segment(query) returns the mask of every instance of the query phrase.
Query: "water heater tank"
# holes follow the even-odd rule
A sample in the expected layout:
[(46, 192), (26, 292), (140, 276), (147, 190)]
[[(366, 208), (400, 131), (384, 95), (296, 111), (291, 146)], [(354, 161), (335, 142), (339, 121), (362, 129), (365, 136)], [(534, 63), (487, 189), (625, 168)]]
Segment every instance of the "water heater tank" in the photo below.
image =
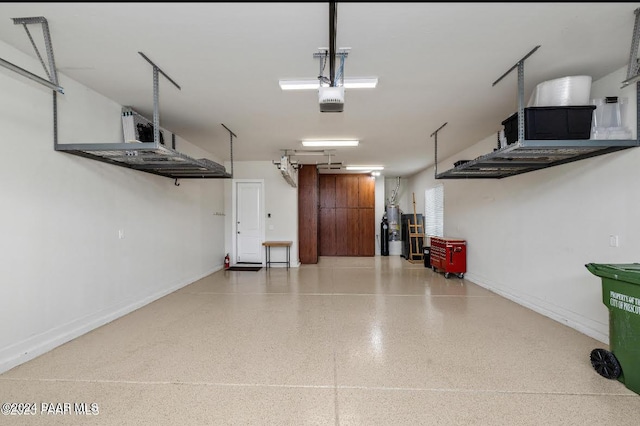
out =
[(399, 206), (394, 204), (386, 205), (386, 212), (389, 228), (389, 241), (397, 241), (401, 239), (400, 228), (400, 211)]

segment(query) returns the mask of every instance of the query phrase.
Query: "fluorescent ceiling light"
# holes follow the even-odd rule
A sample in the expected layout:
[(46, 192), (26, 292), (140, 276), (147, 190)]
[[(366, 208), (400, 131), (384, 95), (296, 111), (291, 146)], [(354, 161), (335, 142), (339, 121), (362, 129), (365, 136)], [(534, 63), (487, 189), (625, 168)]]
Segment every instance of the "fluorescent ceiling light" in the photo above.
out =
[[(318, 90), (320, 86), (318, 79), (307, 79), (289, 80), (283, 79), (278, 81), (282, 90)], [(358, 77), (356, 78), (344, 78), (343, 85), (345, 89), (366, 88), (374, 88), (377, 86), (378, 78), (362, 78)]]
[(341, 147), (348, 146), (359, 146), (359, 140), (303, 140), (302, 143), (303, 146), (312, 147), (330, 147), (343, 146)]
[(307, 80), (280, 80), (279, 84), (282, 90), (314, 90), (312, 89), (319, 90), (319, 81), (316, 79), (311, 79)]
[(382, 170), (385, 168), (382, 166), (346, 166), (346, 170), (354, 170), (367, 171), (378, 170)]
[(374, 88), (377, 86), (378, 80), (377, 78), (344, 78), (344, 87), (348, 89), (359, 88)]
[(307, 155), (312, 155), (319, 156), (328, 155), (326, 154), (328, 153), (323, 150), (294, 150), (292, 154), (296, 156)]

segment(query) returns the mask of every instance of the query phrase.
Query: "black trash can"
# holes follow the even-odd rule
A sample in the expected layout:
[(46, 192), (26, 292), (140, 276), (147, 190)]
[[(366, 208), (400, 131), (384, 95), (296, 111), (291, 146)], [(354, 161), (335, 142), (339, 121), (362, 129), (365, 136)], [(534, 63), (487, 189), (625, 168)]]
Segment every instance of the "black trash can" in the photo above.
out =
[(430, 255), (430, 250), (431, 250), (429, 246), (423, 246), (423, 250), (424, 266), (428, 268), (431, 268)]

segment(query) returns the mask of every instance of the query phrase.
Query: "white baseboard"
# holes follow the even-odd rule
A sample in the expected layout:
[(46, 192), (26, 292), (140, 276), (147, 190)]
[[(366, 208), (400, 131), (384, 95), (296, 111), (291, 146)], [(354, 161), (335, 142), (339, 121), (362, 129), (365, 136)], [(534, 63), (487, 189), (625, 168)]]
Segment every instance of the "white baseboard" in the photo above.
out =
[(61, 345), (140, 308), (217, 271), (222, 269), (222, 265), (218, 265), (212, 269), (198, 276), (152, 294), (140, 300), (132, 301), (126, 301), (51, 329), (0, 350), (0, 374), (17, 366), (35, 358)]
[(491, 291), (529, 309), (576, 330), (605, 344), (609, 345), (609, 338), (608, 333), (603, 333), (590, 326), (584, 321), (578, 318), (571, 318), (568, 314), (557, 312), (556, 306), (546, 306), (538, 300), (528, 299), (515, 295), (488, 283), (471, 273), (465, 274), (465, 279)]

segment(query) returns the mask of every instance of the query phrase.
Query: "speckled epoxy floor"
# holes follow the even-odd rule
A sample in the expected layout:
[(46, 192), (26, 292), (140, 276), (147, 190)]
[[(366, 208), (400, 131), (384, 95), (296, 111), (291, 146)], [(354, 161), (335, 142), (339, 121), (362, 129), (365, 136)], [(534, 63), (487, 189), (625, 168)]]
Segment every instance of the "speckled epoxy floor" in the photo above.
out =
[[(289, 269), (276, 267), (255, 272), (220, 271), (0, 375), (0, 402), (37, 402), (38, 414), (31, 416), (0, 416), (0, 424), (85, 425), (461, 425), (638, 425), (640, 397), (620, 383), (602, 378), (591, 367), (588, 357), (591, 350), (604, 344), (464, 280), (443, 277), (420, 264), (412, 264), (397, 256), (371, 258), (321, 257), (318, 264)], [(97, 415), (41, 414), (42, 403), (84, 402), (97, 404)]]

